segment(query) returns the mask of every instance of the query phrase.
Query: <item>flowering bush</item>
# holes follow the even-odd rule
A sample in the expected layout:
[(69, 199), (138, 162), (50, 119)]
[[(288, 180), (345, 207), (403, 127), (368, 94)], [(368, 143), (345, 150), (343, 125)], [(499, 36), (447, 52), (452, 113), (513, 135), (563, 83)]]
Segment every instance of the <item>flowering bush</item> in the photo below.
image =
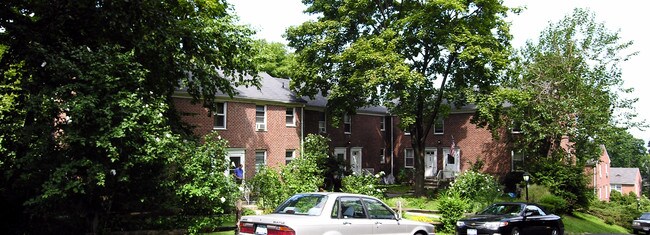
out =
[(452, 183), (448, 190), (448, 193), (457, 195), (461, 198), (471, 201), (475, 203), (471, 209), (475, 211), (484, 207), (491, 203), (502, 194), (502, 191), (499, 184), (493, 176), (470, 170), (462, 174)]
[(381, 179), (385, 172), (381, 172), (375, 175), (369, 174), (354, 174), (344, 177), (342, 181), (342, 191), (350, 193), (363, 194), (373, 196), (380, 198), (383, 197), (384, 190), (378, 187)]

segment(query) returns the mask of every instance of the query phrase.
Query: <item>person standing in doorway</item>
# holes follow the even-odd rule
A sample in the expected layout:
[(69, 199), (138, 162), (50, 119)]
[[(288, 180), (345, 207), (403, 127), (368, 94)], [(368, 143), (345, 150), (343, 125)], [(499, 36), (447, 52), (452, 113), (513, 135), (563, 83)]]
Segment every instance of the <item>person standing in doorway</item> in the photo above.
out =
[(235, 176), (237, 184), (241, 184), (243, 180), (243, 166), (244, 165), (240, 164), (239, 165), (234, 171)]

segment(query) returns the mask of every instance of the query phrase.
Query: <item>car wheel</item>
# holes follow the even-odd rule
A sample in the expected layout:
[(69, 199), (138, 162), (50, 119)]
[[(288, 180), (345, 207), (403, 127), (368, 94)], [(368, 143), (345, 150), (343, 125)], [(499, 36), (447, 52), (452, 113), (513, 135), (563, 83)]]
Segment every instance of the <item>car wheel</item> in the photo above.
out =
[(510, 234), (513, 235), (520, 235), (520, 232), (518, 228), (516, 227), (512, 229)]
[(560, 235), (559, 230), (558, 228), (553, 228), (551, 232), (551, 235)]

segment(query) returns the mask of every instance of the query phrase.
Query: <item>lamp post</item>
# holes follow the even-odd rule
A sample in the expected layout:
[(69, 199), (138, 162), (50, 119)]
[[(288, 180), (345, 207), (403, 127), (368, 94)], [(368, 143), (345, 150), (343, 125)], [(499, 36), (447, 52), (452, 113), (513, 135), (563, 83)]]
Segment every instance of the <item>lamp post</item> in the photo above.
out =
[(529, 200), (528, 193), (528, 187), (530, 178), (530, 174), (528, 172), (524, 172), (523, 177), (523, 179), (526, 183), (526, 202), (530, 201)]

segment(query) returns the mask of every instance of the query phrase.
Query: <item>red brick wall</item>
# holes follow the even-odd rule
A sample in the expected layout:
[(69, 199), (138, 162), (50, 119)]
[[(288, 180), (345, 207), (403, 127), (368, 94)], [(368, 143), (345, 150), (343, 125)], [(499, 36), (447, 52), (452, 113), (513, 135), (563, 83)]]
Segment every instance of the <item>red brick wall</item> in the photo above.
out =
[(296, 127), (286, 126), (286, 110), (287, 106), (279, 105), (266, 105), (266, 117), (267, 131), (256, 131), (255, 124), (256, 104), (231, 101), (227, 102), (226, 121), (226, 130), (214, 130), (214, 117), (208, 113), (207, 109), (203, 108), (200, 104), (191, 104), (190, 99), (182, 98), (175, 98), (176, 110), (181, 114), (186, 113), (190, 116), (182, 116), (182, 120), (195, 126), (194, 133), (198, 136), (203, 136), (213, 131), (218, 131), (222, 138), (228, 140), (230, 148), (240, 148), (245, 149), (245, 161), (244, 166), (247, 178), (254, 176), (255, 168), (255, 154), (256, 150), (266, 150), (267, 157), (266, 164), (270, 166), (275, 166), (284, 165), (285, 162), (286, 150), (294, 149), (296, 158), (299, 154), (301, 141), (301, 128), (300, 117), (302, 108), (296, 108)]
[[(380, 125), (381, 121), (386, 116), (367, 114), (351, 115), (351, 134), (344, 134), (344, 125), (342, 119), (336, 127), (331, 126), (332, 122), (331, 116), (327, 118), (326, 129), (326, 133), (320, 134), (331, 139), (330, 147), (332, 152), (336, 147), (345, 147), (349, 161), (351, 148), (358, 147), (362, 147), (362, 168), (372, 168), (375, 173), (382, 171), (389, 171), (389, 161), (381, 165), (380, 151), (383, 147), (385, 151), (384, 157), (389, 158), (390, 150), (390, 140), (386, 131), (381, 131)], [(305, 133), (318, 134), (318, 121), (322, 112), (311, 110), (305, 110)], [(386, 123), (387, 128), (390, 126)]]
[[(437, 148), (438, 171), (443, 169), (443, 148), (450, 148), (453, 135), (456, 147), (460, 150), (460, 168), (461, 172), (471, 169), (471, 165), (479, 159), (484, 162), (483, 172), (494, 174), (502, 176), (511, 171), (511, 152), (507, 141), (512, 135), (508, 133), (502, 133), (502, 137), (500, 141), (495, 141), (492, 136), (489, 130), (481, 128), (470, 122), (473, 114), (461, 113), (459, 114), (450, 114), (444, 121), (444, 134), (434, 134), (432, 129), (426, 141), (426, 148)], [(395, 172), (399, 172), (400, 169), (404, 167), (404, 150), (407, 148), (412, 148), (411, 140), (411, 136), (406, 135), (398, 128), (399, 120), (395, 118), (394, 125), (396, 126), (395, 137), (396, 146), (394, 150), (396, 165)]]

